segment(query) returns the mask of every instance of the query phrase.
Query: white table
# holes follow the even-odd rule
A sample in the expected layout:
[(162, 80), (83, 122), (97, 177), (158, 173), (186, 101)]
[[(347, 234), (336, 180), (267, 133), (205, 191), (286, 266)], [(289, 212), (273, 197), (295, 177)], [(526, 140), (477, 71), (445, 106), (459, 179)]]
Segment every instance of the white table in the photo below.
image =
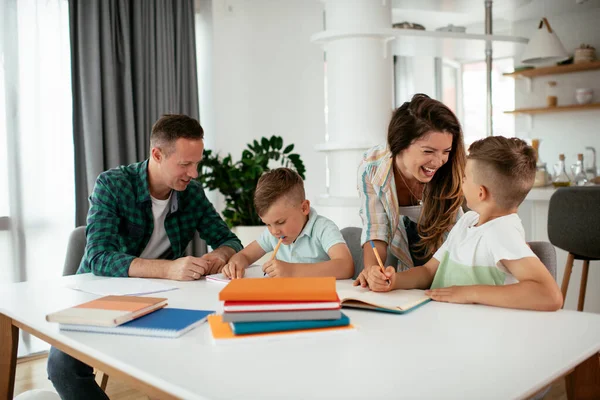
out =
[[(67, 283), (98, 278), (88, 274), (62, 278), (48, 282), (30, 282), (0, 286), (0, 398), (12, 398), (18, 329), (23, 329), (89, 364), (158, 398), (213, 399), (305, 399), (315, 398), (374, 399), (392, 398), (453, 399), (509, 399), (529, 396), (579, 365), (567, 378), (570, 398), (578, 398), (576, 390), (592, 390), (589, 398), (598, 398), (598, 352), (600, 348), (600, 315), (567, 311), (552, 313), (520, 311), (473, 305), (456, 305), (431, 302), (409, 314), (398, 315), (356, 310), (345, 310), (358, 329), (353, 332), (264, 342), (213, 344), (208, 325), (204, 324), (178, 339), (161, 339), (59, 331), (57, 325), (45, 321), (45, 314), (98, 297), (66, 288)], [(220, 309), (217, 295), (224, 285), (202, 280), (195, 282), (177, 282), (180, 289), (159, 294), (169, 298), (169, 307)], [(596, 386), (585, 387), (585, 381), (595, 380)]]

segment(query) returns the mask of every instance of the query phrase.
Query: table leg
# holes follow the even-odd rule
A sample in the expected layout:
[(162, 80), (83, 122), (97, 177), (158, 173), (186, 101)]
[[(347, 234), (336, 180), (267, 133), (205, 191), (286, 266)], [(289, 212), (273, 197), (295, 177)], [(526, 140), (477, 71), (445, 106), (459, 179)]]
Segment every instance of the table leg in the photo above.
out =
[(13, 399), (15, 377), (18, 345), (19, 335), (19, 329), (12, 324), (12, 319), (0, 313), (0, 399)]
[(575, 400), (600, 399), (600, 353), (597, 353), (576, 367), (573, 371), (565, 377), (567, 397), (570, 400)]

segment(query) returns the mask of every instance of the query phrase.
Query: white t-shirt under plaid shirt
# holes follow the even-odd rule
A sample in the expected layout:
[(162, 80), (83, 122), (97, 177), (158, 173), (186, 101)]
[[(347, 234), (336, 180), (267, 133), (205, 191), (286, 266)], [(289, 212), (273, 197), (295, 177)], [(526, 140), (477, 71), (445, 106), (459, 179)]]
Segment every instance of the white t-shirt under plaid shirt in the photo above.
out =
[(536, 256), (526, 243), (523, 226), (517, 214), (511, 214), (494, 219), (479, 226), (475, 226), (478, 222), (480, 216), (476, 212), (470, 211), (460, 218), (449, 234), (448, 238), (433, 256), (440, 264), (430, 288), (439, 288), (452, 286), (479, 285), (503, 285), (519, 282), (499, 260), (517, 260), (523, 258)]

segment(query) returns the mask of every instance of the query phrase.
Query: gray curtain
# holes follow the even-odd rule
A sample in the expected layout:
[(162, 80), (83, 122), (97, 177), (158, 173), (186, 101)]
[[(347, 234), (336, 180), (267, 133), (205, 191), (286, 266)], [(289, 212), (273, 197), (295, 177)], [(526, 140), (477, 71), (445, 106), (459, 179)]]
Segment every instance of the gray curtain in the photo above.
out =
[[(76, 225), (85, 225), (88, 208), (88, 198), (98, 174), (110, 168), (143, 160), (149, 156), (149, 140), (152, 124), (164, 113), (181, 113), (199, 119), (197, 75), (195, 49), (194, 0), (69, 0), (72, 76), (76, 195)], [(193, 253), (200, 254), (206, 248), (198, 243)]]

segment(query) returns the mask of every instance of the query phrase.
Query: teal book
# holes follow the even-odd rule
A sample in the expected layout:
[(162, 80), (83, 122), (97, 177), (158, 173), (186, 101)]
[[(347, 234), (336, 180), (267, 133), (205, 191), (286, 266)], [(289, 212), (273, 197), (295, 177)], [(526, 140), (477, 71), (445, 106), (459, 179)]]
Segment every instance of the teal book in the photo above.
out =
[(307, 330), (320, 328), (341, 327), (350, 325), (350, 320), (343, 312), (341, 318), (333, 320), (307, 320), (285, 321), (243, 322), (234, 322), (230, 324), (232, 330), (235, 335), (241, 335), (274, 332), (278, 332), (296, 330)]
[(200, 325), (207, 319), (208, 315), (214, 314), (215, 311), (172, 308), (163, 308), (134, 320), (114, 327), (83, 325), (67, 324), (59, 324), (59, 329), (67, 331), (77, 331), (114, 334), (173, 338), (178, 337)]

